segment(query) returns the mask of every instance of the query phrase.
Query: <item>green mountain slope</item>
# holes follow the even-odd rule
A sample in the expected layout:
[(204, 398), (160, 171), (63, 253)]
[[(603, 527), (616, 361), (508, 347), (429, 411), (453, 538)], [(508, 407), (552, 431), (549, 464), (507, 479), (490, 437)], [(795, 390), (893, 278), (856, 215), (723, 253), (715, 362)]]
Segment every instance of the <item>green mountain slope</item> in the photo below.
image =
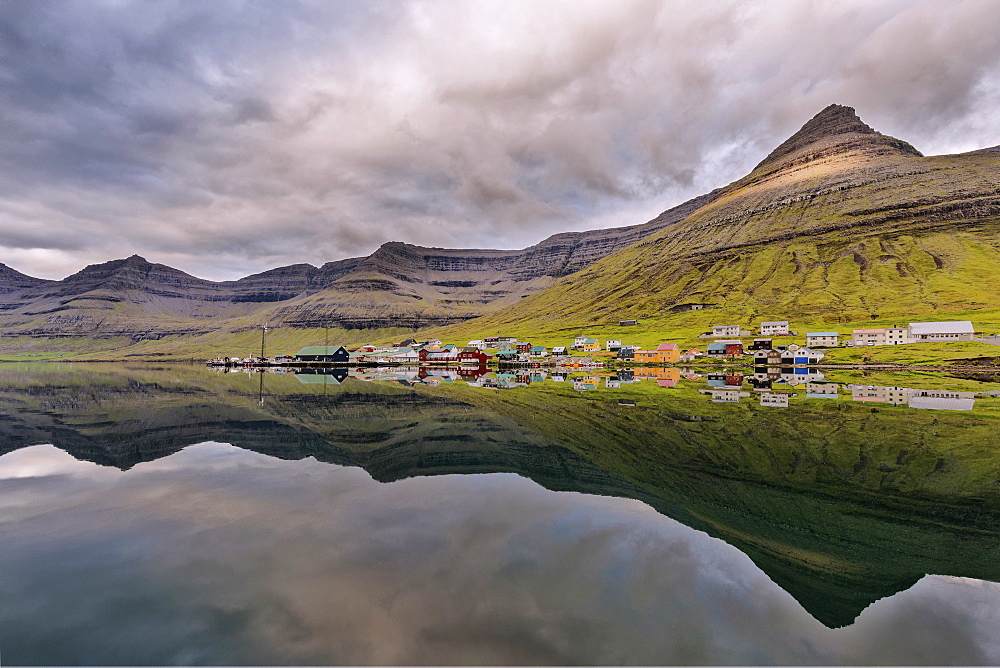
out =
[(1000, 292), (992, 287), (990, 277), (1000, 271), (1000, 154), (993, 152), (924, 157), (906, 142), (877, 133), (859, 120), (852, 108), (830, 105), (773, 152), (747, 176), (722, 189), (717, 196), (682, 221), (608, 257), (503, 311), (468, 323), (452, 331), (491, 332), (515, 325), (528, 330), (601, 324), (629, 318), (654, 319), (686, 303), (707, 303), (718, 307), (705, 312), (705, 319), (800, 319), (851, 322), (880, 318), (918, 318), (941, 313), (1000, 308)]

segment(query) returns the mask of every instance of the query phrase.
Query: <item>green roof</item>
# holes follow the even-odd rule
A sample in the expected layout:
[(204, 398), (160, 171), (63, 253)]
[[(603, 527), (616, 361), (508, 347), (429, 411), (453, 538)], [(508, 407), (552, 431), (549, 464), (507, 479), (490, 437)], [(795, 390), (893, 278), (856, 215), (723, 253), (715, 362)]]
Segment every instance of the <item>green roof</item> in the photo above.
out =
[(299, 350), (296, 354), (300, 356), (305, 355), (333, 355), (344, 346), (306, 346)]

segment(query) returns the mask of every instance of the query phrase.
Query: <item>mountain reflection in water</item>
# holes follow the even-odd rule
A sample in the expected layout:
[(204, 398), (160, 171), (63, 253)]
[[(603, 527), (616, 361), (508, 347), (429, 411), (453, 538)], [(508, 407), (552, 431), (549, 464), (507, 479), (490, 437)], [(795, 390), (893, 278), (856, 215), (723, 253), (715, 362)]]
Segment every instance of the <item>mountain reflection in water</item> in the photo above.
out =
[[(788, 409), (750, 400), (721, 405), (701, 392), (729, 388), (756, 396), (783, 388), (757, 389), (747, 378), (665, 378), (575, 374), (559, 381), (480, 374), (473, 385), (428, 374), (364, 384), (348, 374), (211, 374), (194, 367), (5, 365), (0, 374), (0, 498), (4, 538), (0, 639), (8, 663), (441, 663), (996, 663), (1000, 563), (996, 385), (928, 376), (812, 379), (823, 393), (792, 385)], [(975, 406), (953, 410), (910, 409), (910, 398), (924, 393), (971, 393)], [(542, 486), (515, 476), (421, 476), (514, 472)], [(856, 401), (855, 386), (874, 396), (882, 402)], [(598, 495), (555, 495), (543, 488)]]

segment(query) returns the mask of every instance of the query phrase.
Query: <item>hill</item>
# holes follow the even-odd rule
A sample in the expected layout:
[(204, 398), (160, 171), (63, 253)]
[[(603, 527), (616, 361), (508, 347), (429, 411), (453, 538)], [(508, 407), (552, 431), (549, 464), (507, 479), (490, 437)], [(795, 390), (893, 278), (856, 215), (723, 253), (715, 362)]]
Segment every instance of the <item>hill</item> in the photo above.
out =
[[(831, 104), (763, 160), (749, 175), (727, 186), (686, 219), (608, 257), (503, 311), (447, 330), (445, 334), (494, 332), (512, 328), (530, 331), (566, 330), (633, 319), (700, 326), (720, 319), (757, 320), (794, 319), (835, 323), (895, 318), (935, 318), (938, 314), (1000, 308), (1000, 295), (985, 278), (1000, 271), (1000, 155), (992, 150), (926, 158), (906, 142), (878, 133), (862, 122), (851, 108)], [(696, 315), (670, 316), (690, 303), (714, 306)]]

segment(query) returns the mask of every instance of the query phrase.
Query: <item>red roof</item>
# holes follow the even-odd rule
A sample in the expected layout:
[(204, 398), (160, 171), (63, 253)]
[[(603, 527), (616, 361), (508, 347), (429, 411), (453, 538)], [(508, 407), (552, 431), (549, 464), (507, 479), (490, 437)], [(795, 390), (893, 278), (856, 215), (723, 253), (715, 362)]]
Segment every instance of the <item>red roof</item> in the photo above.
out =
[(678, 350), (677, 344), (673, 343), (663, 343), (658, 346), (657, 351), (667, 351)]

